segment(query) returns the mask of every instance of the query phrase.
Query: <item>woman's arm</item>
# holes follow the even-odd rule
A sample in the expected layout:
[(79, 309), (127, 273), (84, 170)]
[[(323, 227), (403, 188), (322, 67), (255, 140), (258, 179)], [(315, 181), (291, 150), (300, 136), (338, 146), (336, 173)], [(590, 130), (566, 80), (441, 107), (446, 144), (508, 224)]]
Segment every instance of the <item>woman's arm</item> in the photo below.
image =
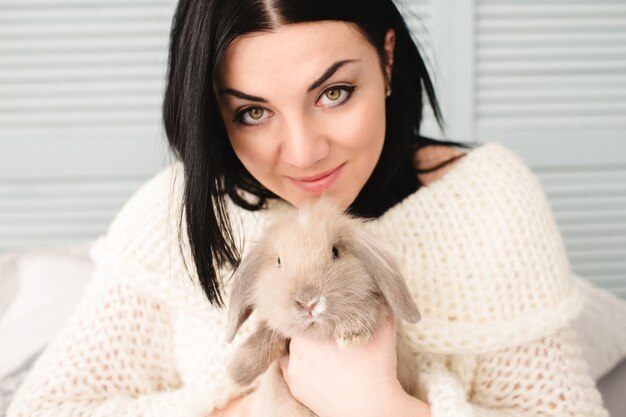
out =
[(42, 354), (18, 391), (8, 411), (8, 417), (32, 416), (159, 416), (206, 417), (225, 393), (217, 384), (206, 387), (210, 382), (192, 383), (181, 380), (175, 346), (175, 331), (171, 306), (185, 309), (194, 288), (181, 287), (179, 283), (188, 281), (178, 250), (177, 225), (181, 184), (173, 181), (180, 178), (180, 164), (174, 164), (141, 187), (116, 216), (105, 236), (97, 241), (91, 251), (95, 266), (87, 291), (72, 317)]
[(372, 340), (359, 347), (340, 349), (334, 341), (318, 342), (302, 338), (291, 339), (289, 357), (282, 360), (281, 366), (285, 380), (293, 396), (308, 407), (320, 417), (360, 416), (364, 417), (405, 416), (418, 417), (430, 415), (428, 405), (408, 395), (402, 388), (397, 378), (396, 335), (396, 327), (395, 320), (391, 320), (379, 329)]
[(572, 329), (563, 329), (554, 334), (525, 345), (479, 356), (471, 400), (475, 407), (475, 413), (477, 417), (503, 416), (510, 415), (503, 412), (498, 415), (497, 410), (510, 410), (511, 415), (575, 417), (574, 416), (608, 416), (602, 405), (602, 400), (589, 373)]
[(561, 329), (554, 334), (526, 344), (476, 356), (419, 354), (417, 358), (420, 369), (419, 381), (424, 396), (431, 406), (432, 416), (437, 417), (457, 416), (480, 417), (574, 417), (578, 416), (593, 417), (609, 417), (602, 405), (602, 401), (576, 343), (573, 333), (570, 329)]
[[(100, 283), (91, 287), (71, 319), (43, 353), (18, 391), (8, 411), (8, 417), (49, 415), (60, 416), (80, 415), (101, 416), (204, 416), (210, 411), (206, 391), (199, 387), (183, 387), (176, 371), (173, 350), (172, 330), (168, 313), (163, 305), (122, 283)], [(96, 274), (105, 273), (101, 268)]]
[(227, 404), (224, 408), (215, 410), (209, 417), (253, 417), (252, 408), (252, 404), (257, 391), (254, 391), (250, 393), (241, 397), (236, 398), (227, 403)]

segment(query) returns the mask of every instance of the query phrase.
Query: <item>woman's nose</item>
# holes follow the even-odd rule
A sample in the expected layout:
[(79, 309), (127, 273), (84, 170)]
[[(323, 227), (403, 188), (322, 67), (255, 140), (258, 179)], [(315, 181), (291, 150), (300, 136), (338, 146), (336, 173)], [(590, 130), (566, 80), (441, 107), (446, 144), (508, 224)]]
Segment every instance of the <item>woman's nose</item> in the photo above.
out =
[(328, 155), (330, 146), (328, 139), (321, 129), (311, 123), (307, 123), (305, 119), (301, 120), (291, 120), (285, 127), (282, 134), (283, 136), (281, 143), (281, 157), (284, 162), (298, 168), (309, 168), (325, 158)]

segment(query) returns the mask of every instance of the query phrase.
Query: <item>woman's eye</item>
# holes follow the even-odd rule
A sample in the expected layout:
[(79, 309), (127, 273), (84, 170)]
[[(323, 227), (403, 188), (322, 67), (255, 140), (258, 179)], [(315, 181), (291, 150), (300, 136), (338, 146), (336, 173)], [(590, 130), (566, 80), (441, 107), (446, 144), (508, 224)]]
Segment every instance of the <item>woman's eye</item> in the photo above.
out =
[[(337, 86), (329, 88), (323, 92), (318, 101), (326, 101), (321, 103), (327, 107), (335, 107), (343, 104), (349, 100), (357, 86), (345, 86)], [(271, 115), (266, 115), (269, 111), (261, 107), (256, 106), (245, 108), (236, 113), (233, 119), (233, 122), (247, 126), (254, 126), (259, 125), (266, 121)]]
[(320, 101), (326, 99), (326, 103), (321, 103), (329, 107), (334, 107), (342, 104), (348, 100), (351, 96), (356, 87), (354, 86), (335, 86), (337, 87), (332, 87), (324, 91), (320, 97)]
[(324, 93), (326, 97), (330, 99), (332, 101), (337, 101), (341, 96), (342, 91), (338, 89), (330, 89), (332, 90), (328, 90)]
[(233, 120), (235, 122), (246, 125), (256, 125), (261, 123), (268, 118), (267, 117), (263, 118), (264, 113), (267, 113), (267, 111), (260, 107), (249, 107), (238, 112), (235, 116)]

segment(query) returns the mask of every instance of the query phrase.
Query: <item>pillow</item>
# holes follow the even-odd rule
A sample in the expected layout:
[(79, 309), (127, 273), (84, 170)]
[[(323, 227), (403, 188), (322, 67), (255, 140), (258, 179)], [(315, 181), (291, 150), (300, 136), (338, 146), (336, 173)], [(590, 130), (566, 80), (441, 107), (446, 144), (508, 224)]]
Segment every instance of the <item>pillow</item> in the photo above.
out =
[(575, 281), (585, 298), (585, 303), (580, 316), (571, 324), (578, 337), (578, 341), (588, 365), (591, 376), (597, 381), (618, 365), (618, 363), (626, 357), (626, 302), (609, 292), (593, 285), (581, 277), (575, 276)]
[(626, 409), (626, 397), (624, 394), (626, 391), (626, 360), (623, 360), (606, 375), (598, 381), (597, 386), (602, 396), (604, 404), (608, 411), (610, 416), (614, 417), (623, 416)]
[(17, 368), (0, 380), (0, 416), (5, 416), (7, 412), (9, 404), (11, 403), (18, 388), (24, 380), (36, 360), (41, 352), (39, 350)]
[(0, 317), (0, 379), (16, 369), (30, 357), (47, 345), (71, 315), (80, 300), (93, 269), (93, 263), (89, 256), (89, 252), (92, 242), (79, 245), (15, 252), (11, 262), (5, 263), (1, 277), (2, 284), (14, 288), (10, 295), (10, 300), (6, 306), (6, 310)]

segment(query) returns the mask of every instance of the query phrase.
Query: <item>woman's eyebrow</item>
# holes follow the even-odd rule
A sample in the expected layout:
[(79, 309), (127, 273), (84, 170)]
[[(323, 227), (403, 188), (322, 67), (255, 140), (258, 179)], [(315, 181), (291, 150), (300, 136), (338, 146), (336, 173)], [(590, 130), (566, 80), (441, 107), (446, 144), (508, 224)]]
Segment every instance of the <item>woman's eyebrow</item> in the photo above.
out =
[(309, 92), (318, 87), (325, 81), (329, 78), (340, 68), (346, 64), (356, 62), (361, 60), (354, 59), (352, 60), (343, 60), (336, 62), (328, 68), (324, 74), (317, 80), (311, 84), (307, 90)]
[(267, 103), (267, 100), (263, 98), (255, 96), (249, 95), (238, 90), (231, 88), (224, 88), (219, 92), (219, 96), (221, 97), (227, 94), (229, 94), (239, 98), (247, 100), (252, 101)]
[[(325, 81), (331, 77), (338, 69), (347, 64), (360, 61), (359, 59), (353, 59), (351, 60), (344, 60), (338, 61), (331, 65), (324, 73), (320, 78), (315, 81), (308, 87), (307, 92), (309, 92), (318, 87)], [(219, 91), (219, 95), (220, 97), (226, 94), (229, 94), (239, 98), (247, 100), (252, 101), (267, 103), (267, 100), (261, 97), (253, 96), (242, 92), (236, 89), (230, 88), (225, 88)]]

